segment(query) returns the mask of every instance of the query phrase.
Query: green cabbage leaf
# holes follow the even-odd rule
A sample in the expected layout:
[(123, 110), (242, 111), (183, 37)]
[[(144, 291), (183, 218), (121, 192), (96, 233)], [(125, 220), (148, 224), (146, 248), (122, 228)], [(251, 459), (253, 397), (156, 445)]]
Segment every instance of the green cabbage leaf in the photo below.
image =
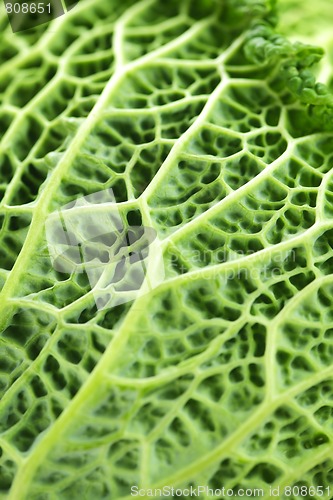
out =
[[(332, 498), (333, 488), (333, 107), (329, 53), (311, 44), (311, 29), (306, 40), (296, 41), (295, 15), (304, 9), (281, 1), (281, 22), (278, 26), (275, 2), (260, 0), (83, 0), (66, 14), (35, 29), (12, 33), (4, 8), (0, 13), (0, 398), (0, 497), (7, 500), (130, 499), (132, 486), (143, 489), (141, 499), (166, 486), (185, 489), (202, 485), (233, 490), (236, 499), (240, 488), (261, 488), (267, 499), (271, 488), (280, 488), (279, 499), (300, 498), (297, 488), (306, 487), (304, 498)], [(67, 264), (56, 265), (48, 236), (48, 222), (65, 212), (82, 236), (108, 220), (118, 221), (117, 231), (142, 228), (162, 277), (141, 293), (114, 292), (125, 299), (99, 304), (95, 298), (100, 276)], [(333, 10), (330, 1), (304, 3), (321, 10), (324, 23)], [(100, 261), (109, 270), (107, 260), (97, 240)], [(136, 243), (129, 240), (128, 256), (134, 256)], [(96, 192), (113, 194), (96, 202)], [(208, 492), (201, 492), (196, 498), (209, 499)]]

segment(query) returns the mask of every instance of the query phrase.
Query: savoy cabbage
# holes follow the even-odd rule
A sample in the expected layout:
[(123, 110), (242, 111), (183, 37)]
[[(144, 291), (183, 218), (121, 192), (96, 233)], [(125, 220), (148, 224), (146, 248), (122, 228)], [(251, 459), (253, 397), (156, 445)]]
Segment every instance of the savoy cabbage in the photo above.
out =
[[(331, 498), (333, 491), (333, 106), (330, 58), (330, 29), (304, 29), (313, 23), (333, 21), (332, 1), (282, 2), (280, 25), (274, 0), (83, 0), (68, 13), (35, 29), (12, 33), (4, 8), (0, 13), (1, 34), (0, 55), (0, 229), (0, 497), (8, 500), (129, 499), (133, 485), (148, 499), (152, 488), (207, 486), (212, 489), (227, 488), (237, 496), (241, 488), (262, 488), (265, 499), (278, 486), (280, 498)], [(98, 224), (116, 210), (121, 228), (149, 228), (162, 258), (163, 276), (148, 292), (99, 308), (94, 290), (100, 275), (92, 282), (87, 272), (55, 264), (47, 235), (48, 222), (65, 207), (104, 191), (112, 192), (113, 200), (87, 205)], [(310, 43), (325, 39), (326, 56), (321, 48)], [(76, 223), (84, 233), (84, 218)]]

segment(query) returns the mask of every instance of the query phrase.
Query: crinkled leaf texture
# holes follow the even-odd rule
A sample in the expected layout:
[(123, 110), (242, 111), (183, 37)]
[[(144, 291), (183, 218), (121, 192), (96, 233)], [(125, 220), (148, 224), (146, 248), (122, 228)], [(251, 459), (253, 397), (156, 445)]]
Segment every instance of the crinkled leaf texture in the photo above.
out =
[[(317, 71), (319, 80), (326, 83), (332, 92), (333, 86), (333, 34), (332, 30), (333, 8), (333, 3), (329, 0), (316, 0), (315, 2), (311, 0), (279, 0), (280, 18), (279, 26), (282, 31), (294, 40), (300, 41), (317, 45), (325, 49), (325, 55)], [(302, 10), (302, 15), (299, 14)]]
[[(263, 0), (142, 0), (85, 0), (69, 13), (47, 26), (13, 35), (2, 12), (0, 84), (1, 99), (0, 232), (0, 353), (0, 488), (2, 497), (10, 500), (113, 499), (130, 498), (130, 486), (152, 487), (201, 485), (266, 489), (271, 485), (333, 486), (333, 178), (332, 98), (324, 86), (315, 84), (310, 67), (320, 59), (321, 51), (290, 42), (275, 33), (273, 6)], [(97, 309), (86, 273), (62, 272), (52, 266), (44, 229), (50, 214), (76, 200), (111, 188), (122, 216), (122, 226), (151, 227), (159, 238), (166, 278), (151, 291), (116, 307)], [(105, 214), (114, 209), (114, 203), (105, 203), (95, 209)]]

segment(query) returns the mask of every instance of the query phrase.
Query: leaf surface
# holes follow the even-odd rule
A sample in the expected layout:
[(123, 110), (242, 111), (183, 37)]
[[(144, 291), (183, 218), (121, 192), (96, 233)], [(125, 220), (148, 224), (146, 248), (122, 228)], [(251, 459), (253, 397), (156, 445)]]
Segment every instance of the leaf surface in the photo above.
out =
[[(316, 84), (311, 68), (319, 61), (323, 51), (307, 45), (293, 44), (274, 30), (275, 12), (269, 1), (126, 1), (85, 0), (66, 15), (36, 30), (14, 34), (4, 27), (0, 57), (1, 126), (0, 165), (0, 265), (0, 392), (0, 488), (4, 499), (130, 499), (131, 487), (153, 488), (207, 485), (211, 488), (263, 488), (267, 497), (270, 486), (298, 485), (332, 487), (333, 337), (332, 321), (333, 269), (332, 97), (326, 86)], [(122, 227), (141, 226), (154, 229), (162, 253), (165, 279), (149, 292), (119, 306), (97, 309), (87, 274), (52, 267), (45, 229), (49, 216), (68, 204), (105, 190), (112, 190), (116, 203), (92, 204), (90, 212), (99, 220), (119, 209)]]

